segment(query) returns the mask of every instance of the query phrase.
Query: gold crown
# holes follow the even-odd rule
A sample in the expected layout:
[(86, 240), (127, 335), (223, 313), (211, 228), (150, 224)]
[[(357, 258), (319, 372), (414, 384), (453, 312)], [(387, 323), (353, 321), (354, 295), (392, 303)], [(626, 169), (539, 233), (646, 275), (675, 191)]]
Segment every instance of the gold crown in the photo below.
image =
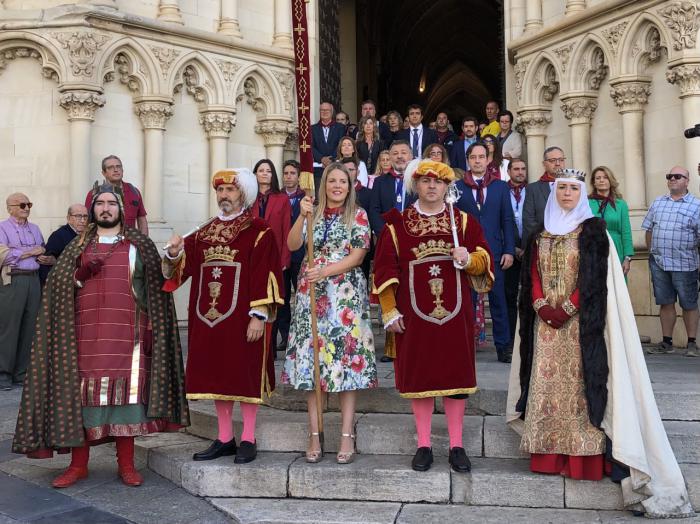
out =
[(452, 248), (452, 244), (441, 240), (430, 240), (426, 242), (422, 242), (415, 248), (410, 249), (418, 260), (432, 255), (449, 255)]
[(219, 260), (232, 262), (239, 250), (232, 249), (227, 246), (220, 246), (213, 246), (209, 248), (204, 250), (204, 261), (207, 262), (214, 260)]
[(568, 168), (559, 170), (556, 174), (554, 178), (572, 178), (580, 181), (585, 182), (586, 177), (586, 173), (580, 170), (571, 168)]

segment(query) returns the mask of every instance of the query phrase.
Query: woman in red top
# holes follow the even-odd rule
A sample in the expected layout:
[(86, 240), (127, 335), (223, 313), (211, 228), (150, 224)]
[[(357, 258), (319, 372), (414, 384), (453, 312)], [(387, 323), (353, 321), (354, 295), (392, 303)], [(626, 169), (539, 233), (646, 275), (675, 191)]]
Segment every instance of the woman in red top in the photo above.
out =
[(253, 213), (266, 221), (274, 233), (283, 270), (289, 267), (291, 255), (286, 243), (287, 236), (291, 228), (291, 208), (288, 197), (280, 191), (278, 178), (273, 162), (268, 159), (262, 159), (256, 163), (253, 171), (257, 179), (259, 191), (257, 199), (253, 207)]

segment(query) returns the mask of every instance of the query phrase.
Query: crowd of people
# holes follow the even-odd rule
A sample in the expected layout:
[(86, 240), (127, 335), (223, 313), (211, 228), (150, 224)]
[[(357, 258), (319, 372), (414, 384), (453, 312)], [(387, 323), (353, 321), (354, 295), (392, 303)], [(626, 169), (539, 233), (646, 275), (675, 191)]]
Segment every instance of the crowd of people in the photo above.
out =
[[(378, 386), (370, 301), (375, 296), (386, 338), (382, 361), (394, 361), (396, 388), (412, 405), (418, 443), (411, 467), (424, 472), (432, 465), (431, 422), (435, 398), (442, 396), (450, 439), (449, 464), (458, 473), (472, 470), (461, 437), (466, 400), (477, 388), (475, 350), (484, 337), (486, 296), (498, 362), (511, 363), (507, 419), (522, 435), (521, 450), (530, 454), (532, 471), (595, 481), (607, 474), (622, 483), (625, 506), (652, 516), (692, 515), (685, 486), (653, 398), (626, 284), (634, 253), (628, 208), (612, 170), (602, 165), (588, 175), (567, 167), (564, 149), (552, 145), (543, 152), (543, 175), (529, 185), (522, 137), (513, 128), (513, 114), (489, 100), (483, 121), (467, 115), (457, 135), (443, 111), (427, 126), (420, 105), (409, 105), (405, 122), (396, 110), (378, 118), (375, 103), (363, 101), (358, 126), (327, 102), (319, 106), (320, 121), (312, 126), (315, 190), (301, 186), (301, 165), (292, 159), (279, 166), (263, 158), (252, 168), (228, 168), (213, 174), (212, 185), (220, 212), (189, 236), (172, 235), (162, 258), (148, 235), (147, 216), (139, 190), (125, 181), (121, 160), (112, 154), (102, 161), (103, 183), (96, 183), (84, 203), (69, 206), (67, 220), (45, 243), (40, 229), (28, 220), (33, 203), (21, 192), (7, 196), (8, 219), (0, 223), (0, 389), (24, 383), (13, 451), (41, 458), (70, 448), (71, 464), (53, 483), (64, 488), (87, 476), (90, 446), (115, 439), (119, 474), (126, 485), (139, 486), (143, 480), (134, 466), (134, 437), (189, 425), (188, 400), (213, 399), (218, 419), (218, 437), (192, 460), (233, 456), (242, 465), (257, 458), (255, 432), (257, 409), (276, 386), (274, 361), (279, 350), (285, 359), (280, 381), (306, 393), (309, 421), (306, 460), (313, 464), (323, 459), (315, 389), (339, 394), (342, 423), (337, 463), (353, 462), (356, 392)], [(688, 193), (689, 171), (675, 166), (666, 176), (670, 193), (655, 200), (644, 219), (655, 298), (661, 309), (663, 341), (650, 352), (671, 353), (676, 298), (680, 301), (688, 336), (687, 356), (696, 356), (700, 200)], [(187, 367), (183, 364), (172, 293), (190, 278)], [(244, 427), (237, 443), (232, 425), (234, 403), (239, 402)], [(620, 408), (626, 400), (637, 405), (636, 411)], [(446, 344), (433, 344), (437, 332)]]

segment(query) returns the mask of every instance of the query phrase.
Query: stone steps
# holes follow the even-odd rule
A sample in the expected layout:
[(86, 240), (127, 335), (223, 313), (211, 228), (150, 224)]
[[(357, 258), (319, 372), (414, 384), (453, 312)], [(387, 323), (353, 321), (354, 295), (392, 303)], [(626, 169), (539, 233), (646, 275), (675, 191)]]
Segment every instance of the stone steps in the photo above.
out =
[[(417, 445), (413, 415), (391, 413), (385, 414), (369, 413), (357, 415), (355, 427), (357, 453), (371, 455), (413, 455)], [(519, 452), (519, 436), (505, 425), (505, 417), (468, 415), (464, 419), (463, 435), (465, 450), (470, 457), (501, 458), (522, 458), (527, 456)], [(262, 407), (258, 414), (256, 436), (259, 450), (273, 452), (301, 452), (307, 448), (308, 417), (306, 413), (285, 411)], [(666, 430), (678, 461), (684, 463), (700, 463), (700, 421), (665, 421)], [(191, 404), (191, 426), (186, 430), (191, 434), (211, 440), (217, 438), (217, 421), (212, 402), (199, 401)], [(332, 412), (324, 415), (325, 450), (331, 452), (338, 452), (341, 423), (340, 414)], [(447, 455), (449, 440), (444, 414), (434, 414), (432, 423), (434, 452)], [(234, 425), (235, 434), (240, 435), (242, 428), (237, 416)]]
[[(356, 501), (369, 502), (451, 504), (475, 506), (502, 506), (528, 508), (622, 510), (619, 487), (607, 479), (600, 482), (574, 481), (557, 476), (531, 474), (526, 459), (485, 458), (479, 457), (472, 458), (473, 470), (468, 474), (458, 474), (450, 470), (445, 453), (436, 451), (435, 462), (430, 471), (421, 473), (413, 471), (410, 466), (410, 457), (406, 455), (357, 455), (355, 462), (349, 465), (337, 465), (333, 454), (328, 454), (320, 464), (308, 464), (299, 453), (259, 452), (257, 461), (244, 465), (235, 465), (231, 457), (223, 457), (214, 461), (196, 462), (191, 460), (192, 453), (206, 447), (207, 441), (184, 433), (140, 438), (137, 442), (139, 457), (146, 460), (149, 468), (195, 495), (212, 498), (310, 499), (324, 501)], [(700, 464), (681, 464), (694, 506), (700, 509)], [(390, 513), (395, 507), (386, 505)]]

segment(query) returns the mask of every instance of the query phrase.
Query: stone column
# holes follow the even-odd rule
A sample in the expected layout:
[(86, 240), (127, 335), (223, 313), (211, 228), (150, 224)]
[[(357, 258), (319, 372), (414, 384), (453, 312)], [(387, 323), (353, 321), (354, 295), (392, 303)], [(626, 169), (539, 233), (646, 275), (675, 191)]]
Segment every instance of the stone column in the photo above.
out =
[(542, 10), (542, 0), (527, 0), (526, 7), (526, 14), (525, 33), (533, 33), (538, 31), (543, 27)]
[(510, 12), (510, 22), (511, 32), (510, 39), (515, 39), (522, 35), (526, 22), (526, 11), (525, 0), (511, 0), (509, 14)]
[(650, 92), (650, 80), (624, 80), (612, 80), (610, 93), (622, 117), (624, 168), (624, 173), (621, 181), (622, 191), (631, 211), (640, 211), (646, 209), (646, 187), (644, 153), (644, 134), (643, 123), (644, 107), (647, 103)]
[(284, 150), (288, 135), (290, 131), (290, 122), (285, 120), (265, 120), (258, 122), (255, 126), (255, 132), (263, 136), (266, 152), (266, 156), (272, 161), (275, 166), (280, 184), (282, 187), (282, 180), (281, 176), (284, 157)]
[(292, 29), (291, 2), (288, 0), (274, 0), (274, 32), (272, 44), (275, 46), (288, 49), (292, 49)]
[(105, 97), (101, 94), (96, 92), (83, 90), (69, 90), (61, 93), (59, 99), (59, 105), (67, 111), (70, 130), (70, 172), (69, 193), (71, 202), (83, 202), (87, 193), (92, 187), (94, 181), (92, 174), (97, 172), (90, 167), (91, 155), (91, 125), (95, 117), (96, 110), (105, 104)]
[(144, 155), (145, 159), (144, 174), (145, 181), (144, 186), (144, 203), (148, 216), (149, 222), (163, 222), (163, 149), (166, 120), (172, 115), (172, 102), (166, 97), (141, 97), (136, 100), (135, 111), (142, 123), (144, 134)]
[[(680, 98), (682, 102), (683, 124), (684, 129), (692, 127), (700, 123), (700, 63), (690, 63), (678, 65), (669, 69), (666, 75), (667, 79), (670, 83), (678, 86), (680, 90)], [(688, 140), (684, 139), (685, 155), (685, 167), (690, 171), (691, 175), (697, 172), (697, 167), (700, 162), (700, 148), (696, 138)]]
[(203, 126), (209, 141), (209, 175), (206, 179), (206, 191), (210, 195), (206, 212), (207, 215), (212, 216), (218, 214), (218, 207), (215, 194), (212, 189), (210, 184), (211, 176), (217, 171), (229, 167), (227, 153), (228, 140), (232, 129), (235, 125), (236, 121), (236, 113), (234, 108), (213, 108), (211, 107), (201, 113), (200, 118), (200, 122)]
[(160, 0), (159, 2), (157, 19), (161, 21), (184, 25), (179, 6), (179, 0)]
[(566, 0), (565, 15), (569, 15), (585, 10), (586, 6), (586, 0)]
[(238, 0), (220, 0), (221, 4), (221, 16), (219, 24), (218, 32), (227, 35), (238, 38), (242, 38), (242, 34), (240, 30), (238, 15)]
[(584, 94), (577, 94), (575, 95), (565, 95), (561, 97), (562, 103), (561, 107), (565, 116), (569, 122), (571, 137), (571, 160), (567, 162), (568, 166), (577, 169), (584, 171), (586, 174), (590, 174), (591, 162), (591, 143), (590, 132), (592, 116), (597, 106), (597, 102), (595, 96)]
[(542, 160), (545, 148), (546, 131), (547, 127), (552, 121), (551, 110), (546, 107), (537, 108), (523, 109), (518, 112), (518, 118), (520, 123), (524, 129), (527, 141), (528, 182), (536, 181), (541, 175), (543, 171)]
[(297, 160), (299, 154), (298, 131), (298, 126), (295, 124), (291, 124), (290, 130), (288, 134), (284, 149), (284, 161), (293, 159)]

